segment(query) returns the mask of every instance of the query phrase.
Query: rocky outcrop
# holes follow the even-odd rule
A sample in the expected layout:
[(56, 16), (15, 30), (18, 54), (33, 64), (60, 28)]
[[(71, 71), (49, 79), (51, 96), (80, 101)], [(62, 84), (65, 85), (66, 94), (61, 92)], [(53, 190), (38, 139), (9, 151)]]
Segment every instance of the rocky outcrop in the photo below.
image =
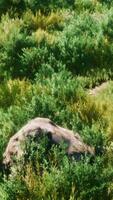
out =
[(11, 137), (4, 153), (4, 157), (3, 162), (5, 165), (13, 163), (12, 162), (12, 157), (15, 156), (16, 156), (17, 159), (21, 157), (22, 156), (24, 152), (23, 152), (21, 143), (30, 137), (35, 137), (37, 138), (36, 142), (38, 142), (38, 137), (42, 134), (44, 134), (51, 138), (51, 143), (55, 143), (58, 144), (63, 141), (63, 142), (67, 144), (67, 148), (66, 151), (68, 155), (71, 155), (81, 153), (81, 154), (85, 153), (89, 153), (93, 155), (94, 155), (94, 148), (91, 147), (84, 143), (82, 139), (78, 133), (74, 133), (73, 131), (63, 128), (55, 124), (50, 120), (46, 118), (35, 118), (27, 123), (22, 129), (13, 136)]

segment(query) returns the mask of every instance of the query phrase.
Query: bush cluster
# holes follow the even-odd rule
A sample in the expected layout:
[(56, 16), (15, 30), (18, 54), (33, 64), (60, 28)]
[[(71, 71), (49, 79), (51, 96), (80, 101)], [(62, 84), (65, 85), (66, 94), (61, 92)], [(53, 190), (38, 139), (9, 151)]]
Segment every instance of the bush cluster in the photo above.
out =
[[(106, 0), (57, 0), (48, 0), (44, 1), (36, 0), (1, 0), (0, 3), (0, 199), (3, 200), (33, 200), (47, 200), (76, 200), (101, 200), (113, 199), (113, 171), (112, 167), (113, 163), (113, 127), (112, 123), (113, 119), (113, 111), (112, 107), (113, 97), (113, 85), (112, 81), (113, 77), (113, 5), (112, 1)], [(37, 146), (33, 141), (27, 141), (25, 151), (30, 154), (25, 161), (25, 156), (13, 166), (10, 174), (7, 178), (6, 172), (2, 170), (2, 165), (3, 153), (11, 136), (15, 134), (22, 126), (35, 117), (45, 117), (49, 118), (57, 124), (65, 128), (71, 129), (76, 132), (78, 132), (86, 143), (95, 147), (96, 155), (92, 160), (86, 156), (79, 161), (66, 157), (63, 145), (62, 148), (54, 146), (47, 153), (47, 141), (43, 137)], [(107, 87), (94, 96), (89, 94), (90, 90), (108, 80)]]

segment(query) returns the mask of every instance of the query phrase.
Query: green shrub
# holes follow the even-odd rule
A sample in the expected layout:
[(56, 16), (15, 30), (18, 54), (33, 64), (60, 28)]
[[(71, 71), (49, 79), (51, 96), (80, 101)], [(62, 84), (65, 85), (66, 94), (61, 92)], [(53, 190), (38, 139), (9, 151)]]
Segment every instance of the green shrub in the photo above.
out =
[(3, 158), (3, 153), (5, 149), (7, 143), (10, 137), (10, 136), (14, 134), (13, 129), (14, 131), (14, 126), (13, 122), (8, 114), (6, 113), (1, 109), (0, 110), (0, 164)]
[(25, 4), (24, 0), (1, 0), (0, 3), (0, 15), (3, 13), (7, 12), (7, 11), (12, 9), (13, 7), (13, 12), (14, 10), (17, 11), (21, 13), (25, 8)]
[[(105, 15), (100, 16), (100, 21), (99, 21), (97, 16), (89, 14), (90, 13), (86, 12), (79, 15), (79, 16), (75, 15), (68, 26), (66, 26), (59, 38), (59, 42), (58, 46), (59, 52), (58, 50), (59, 57), (66, 65), (70, 70), (78, 74), (82, 74), (87, 72), (88, 70), (93, 69), (94, 69), (94, 71), (98, 70), (98, 68), (107, 68), (106, 72), (108, 68), (112, 68), (112, 46), (113, 45), (108, 42), (107, 41), (107, 36), (103, 34), (104, 30), (104, 26), (106, 26), (107, 22), (107, 18), (105, 18)], [(57, 54), (56, 57), (57, 59)]]
[[(7, 193), (8, 197), (7, 199), (48, 199), (77, 199), (75, 198), (81, 199), (108, 199), (110, 194), (108, 193), (109, 183), (112, 183), (112, 177), (113, 171), (109, 166), (107, 169), (103, 169), (102, 167), (104, 163), (104, 159), (97, 158), (92, 165), (89, 163), (89, 159), (87, 157), (79, 162), (69, 160), (65, 155), (63, 149), (62, 151), (55, 147), (50, 150), (48, 154), (44, 154), (45, 150), (44, 146), (46, 141), (42, 139), (38, 149), (38, 152), (34, 151), (34, 146), (32, 142), (31, 149), (31, 155), (35, 157), (35, 160), (30, 158), (29, 162), (24, 165), (21, 171), (21, 164), (16, 166), (11, 169), (13, 174), (8, 181), (5, 181), (4, 188), (5, 192)], [(41, 154), (41, 159), (39, 158)], [(106, 171), (109, 170), (109, 172)], [(35, 170), (34, 168), (35, 165)]]
[(43, 45), (41, 48), (40, 46), (36, 48), (37, 47), (23, 48), (22, 53), (22, 55), (20, 57), (20, 64), (21, 68), (20, 71), (20, 75), (24, 77), (26, 76), (30, 78), (33, 78), (38, 71), (45, 65), (46, 68), (46, 64), (48, 59), (48, 47), (47, 49), (46, 45)]
[(15, 78), (16, 77), (20, 77), (24, 76), (24, 70), (25, 69), (21, 68), (20, 58), (20, 54), (22, 54), (22, 48), (25, 48), (27, 45), (27, 47), (31, 46), (32, 41), (25, 37), (25, 35), (19, 34), (15, 35), (13, 35), (13, 36), (8, 42), (6, 47), (5, 45), (3, 49), (2, 47), (1, 57), (2, 55), (2, 61), (0, 65), (0, 67), (3, 73), (2, 76), (3, 77), (6, 79), (11, 77)]
[(102, 6), (99, 1), (87, 0), (76, 0), (74, 5), (74, 9), (75, 7), (76, 11), (81, 12), (88, 10), (90, 11), (88, 12), (94, 12), (96, 10), (100, 10), (98, 9), (102, 8)]
[(0, 3), (0, 9), (1, 13), (5, 13), (7, 11), (13, 9), (13, 13), (14, 11), (20, 13), (18, 14), (22, 14), (22, 12), (28, 9), (30, 9), (34, 12), (38, 11), (36, 10), (41, 10), (41, 12), (47, 13), (51, 11), (52, 10), (56, 10), (62, 8), (73, 7), (74, 3), (74, 0), (70, 1), (71, 0), (54, 0), (56, 1), (49, 0), (45, 0), (47, 1), (43, 0), (44, 1), (39, 0), (38, 1), (36, 0), (30, 0), (32, 1), (26, 0), (1, 0)]
[(34, 15), (33, 12), (30, 10), (26, 11), (23, 15), (23, 28), (27, 30), (29, 34), (34, 30), (40, 29), (44, 30), (48, 30), (53, 32), (55, 30), (59, 30), (61, 29), (63, 25), (64, 19), (63, 13), (61, 12), (59, 16), (59, 12), (61, 11), (52, 12), (47, 15), (42, 14), (40, 11), (37, 11)]
[(74, 2), (74, 0), (70, 1), (71, 0), (63, 0), (65, 1), (61, 0), (54, 0), (56, 1), (49, 0), (45, 0), (47, 1), (43, 0), (44, 1), (39, 0), (40, 1), (32, 0), (33, 1), (24, 0), (26, 5), (26, 7), (27, 7), (34, 11), (39, 10), (43, 11), (41, 12), (46, 12), (46, 13), (50, 11), (51, 10), (61, 8), (67, 7), (68, 5), (68, 7), (73, 6)]
[[(5, 0), (1, 0), (0, 3), (0, 199), (9, 200), (29, 199), (50, 200), (65, 200), (76, 200), (100, 200), (113, 199), (113, 172), (112, 168), (113, 162), (113, 146), (112, 142), (113, 136), (113, 111), (112, 107), (113, 95), (112, 82), (109, 83), (106, 88), (93, 97), (89, 95), (89, 90), (103, 82), (113, 79), (113, 30), (112, 32), (113, 5), (112, 1), (106, 0), (64, 0), (55, 1), (51, 0), (42, 1), (38, 0)], [(22, 126), (35, 117), (45, 117), (49, 118), (57, 124), (65, 128), (68, 128), (80, 134), (84, 142), (95, 147), (96, 154), (93, 159), (85, 156), (78, 162), (73, 158), (68, 158), (65, 154), (64, 148), (54, 146), (48, 151), (48, 145), (45, 140), (41, 139), (37, 146), (32, 140), (26, 146), (26, 156), (19, 161), (12, 167), (10, 176), (5, 177), (3, 173), (1, 164), (3, 157), (3, 153), (11, 136), (19, 130)]]
[(11, 106), (14, 105), (18, 105), (18, 106), (23, 104), (25, 101), (29, 101), (30, 95), (32, 96), (31, 91), (32, 91), (32, 87), (30, 83), (29, 82), (24, 80), (23, 81), (19, 81), (17, 78), (17, 80), (13, 80), (13, 81), (10, 80), (5, 83), (0, 85), (0, 107), (4, 108), (5, 109), (6, 109)]

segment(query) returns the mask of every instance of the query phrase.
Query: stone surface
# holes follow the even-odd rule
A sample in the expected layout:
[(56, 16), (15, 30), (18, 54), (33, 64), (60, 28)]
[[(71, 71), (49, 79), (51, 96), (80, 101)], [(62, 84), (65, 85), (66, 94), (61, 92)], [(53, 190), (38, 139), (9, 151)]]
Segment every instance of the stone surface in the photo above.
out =
[(21, 143), (27, 139), (29, 137), (34, 137), (38, 138), (42, 133), (50, 136), (51, 138), (51, 142), (58, 144), (63, 141), (63, 142), (67, 144), (67, 148), (66, 150), (68, 155), (72, 155), (75, 153), (82, 153), (80, 154), (86, 153), (94, 155), (94, 148), (89, 146), (83, 142), (83, 141), (79, 134), (67, 129), (61, 127), (55, 124), (50, 120), (46, 118), (35, 118), (27, 123), (24, 127), (13, 136), (10, 139), (3, 156), (4, 157), (3, 162), (5, 165), (13, 163), (12, 162), (12, 157), (15, 156), (16, 156), (17, 159), (21, 157), (23, 154), (22, 146)]

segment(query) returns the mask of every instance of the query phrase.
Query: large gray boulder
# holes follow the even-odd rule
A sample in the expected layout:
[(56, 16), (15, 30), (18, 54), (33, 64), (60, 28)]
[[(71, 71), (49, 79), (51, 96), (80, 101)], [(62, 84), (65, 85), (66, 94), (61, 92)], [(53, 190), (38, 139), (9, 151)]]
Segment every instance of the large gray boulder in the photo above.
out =
[(61, 127), (55, 124), (50, 120), (46, 118), (35, 118), (27, 123), (24, 127), (13, 136), (10, 139), (3, 156), (4, 157), (3, 162), (6, 166), (7, 165), (12, 163), (12, 157), (15, 156), (18, 160), (23, 154), (22, 143), (30, 137), (34, 137), (38, 138), (43, 132), (43, 134), (51, 136), (51, 142), (58, 144), (62, 142), (62, 141), (67, 144), (67, 148), (66, 150), (68, 155), (72, 155), (76, 153), (78, 154), (79, 153), (83, 154), (86, 153), (94, 155), (94, 148), (89, 146), (83, 142), (83, 141), (79, 134), (67, 129)]

